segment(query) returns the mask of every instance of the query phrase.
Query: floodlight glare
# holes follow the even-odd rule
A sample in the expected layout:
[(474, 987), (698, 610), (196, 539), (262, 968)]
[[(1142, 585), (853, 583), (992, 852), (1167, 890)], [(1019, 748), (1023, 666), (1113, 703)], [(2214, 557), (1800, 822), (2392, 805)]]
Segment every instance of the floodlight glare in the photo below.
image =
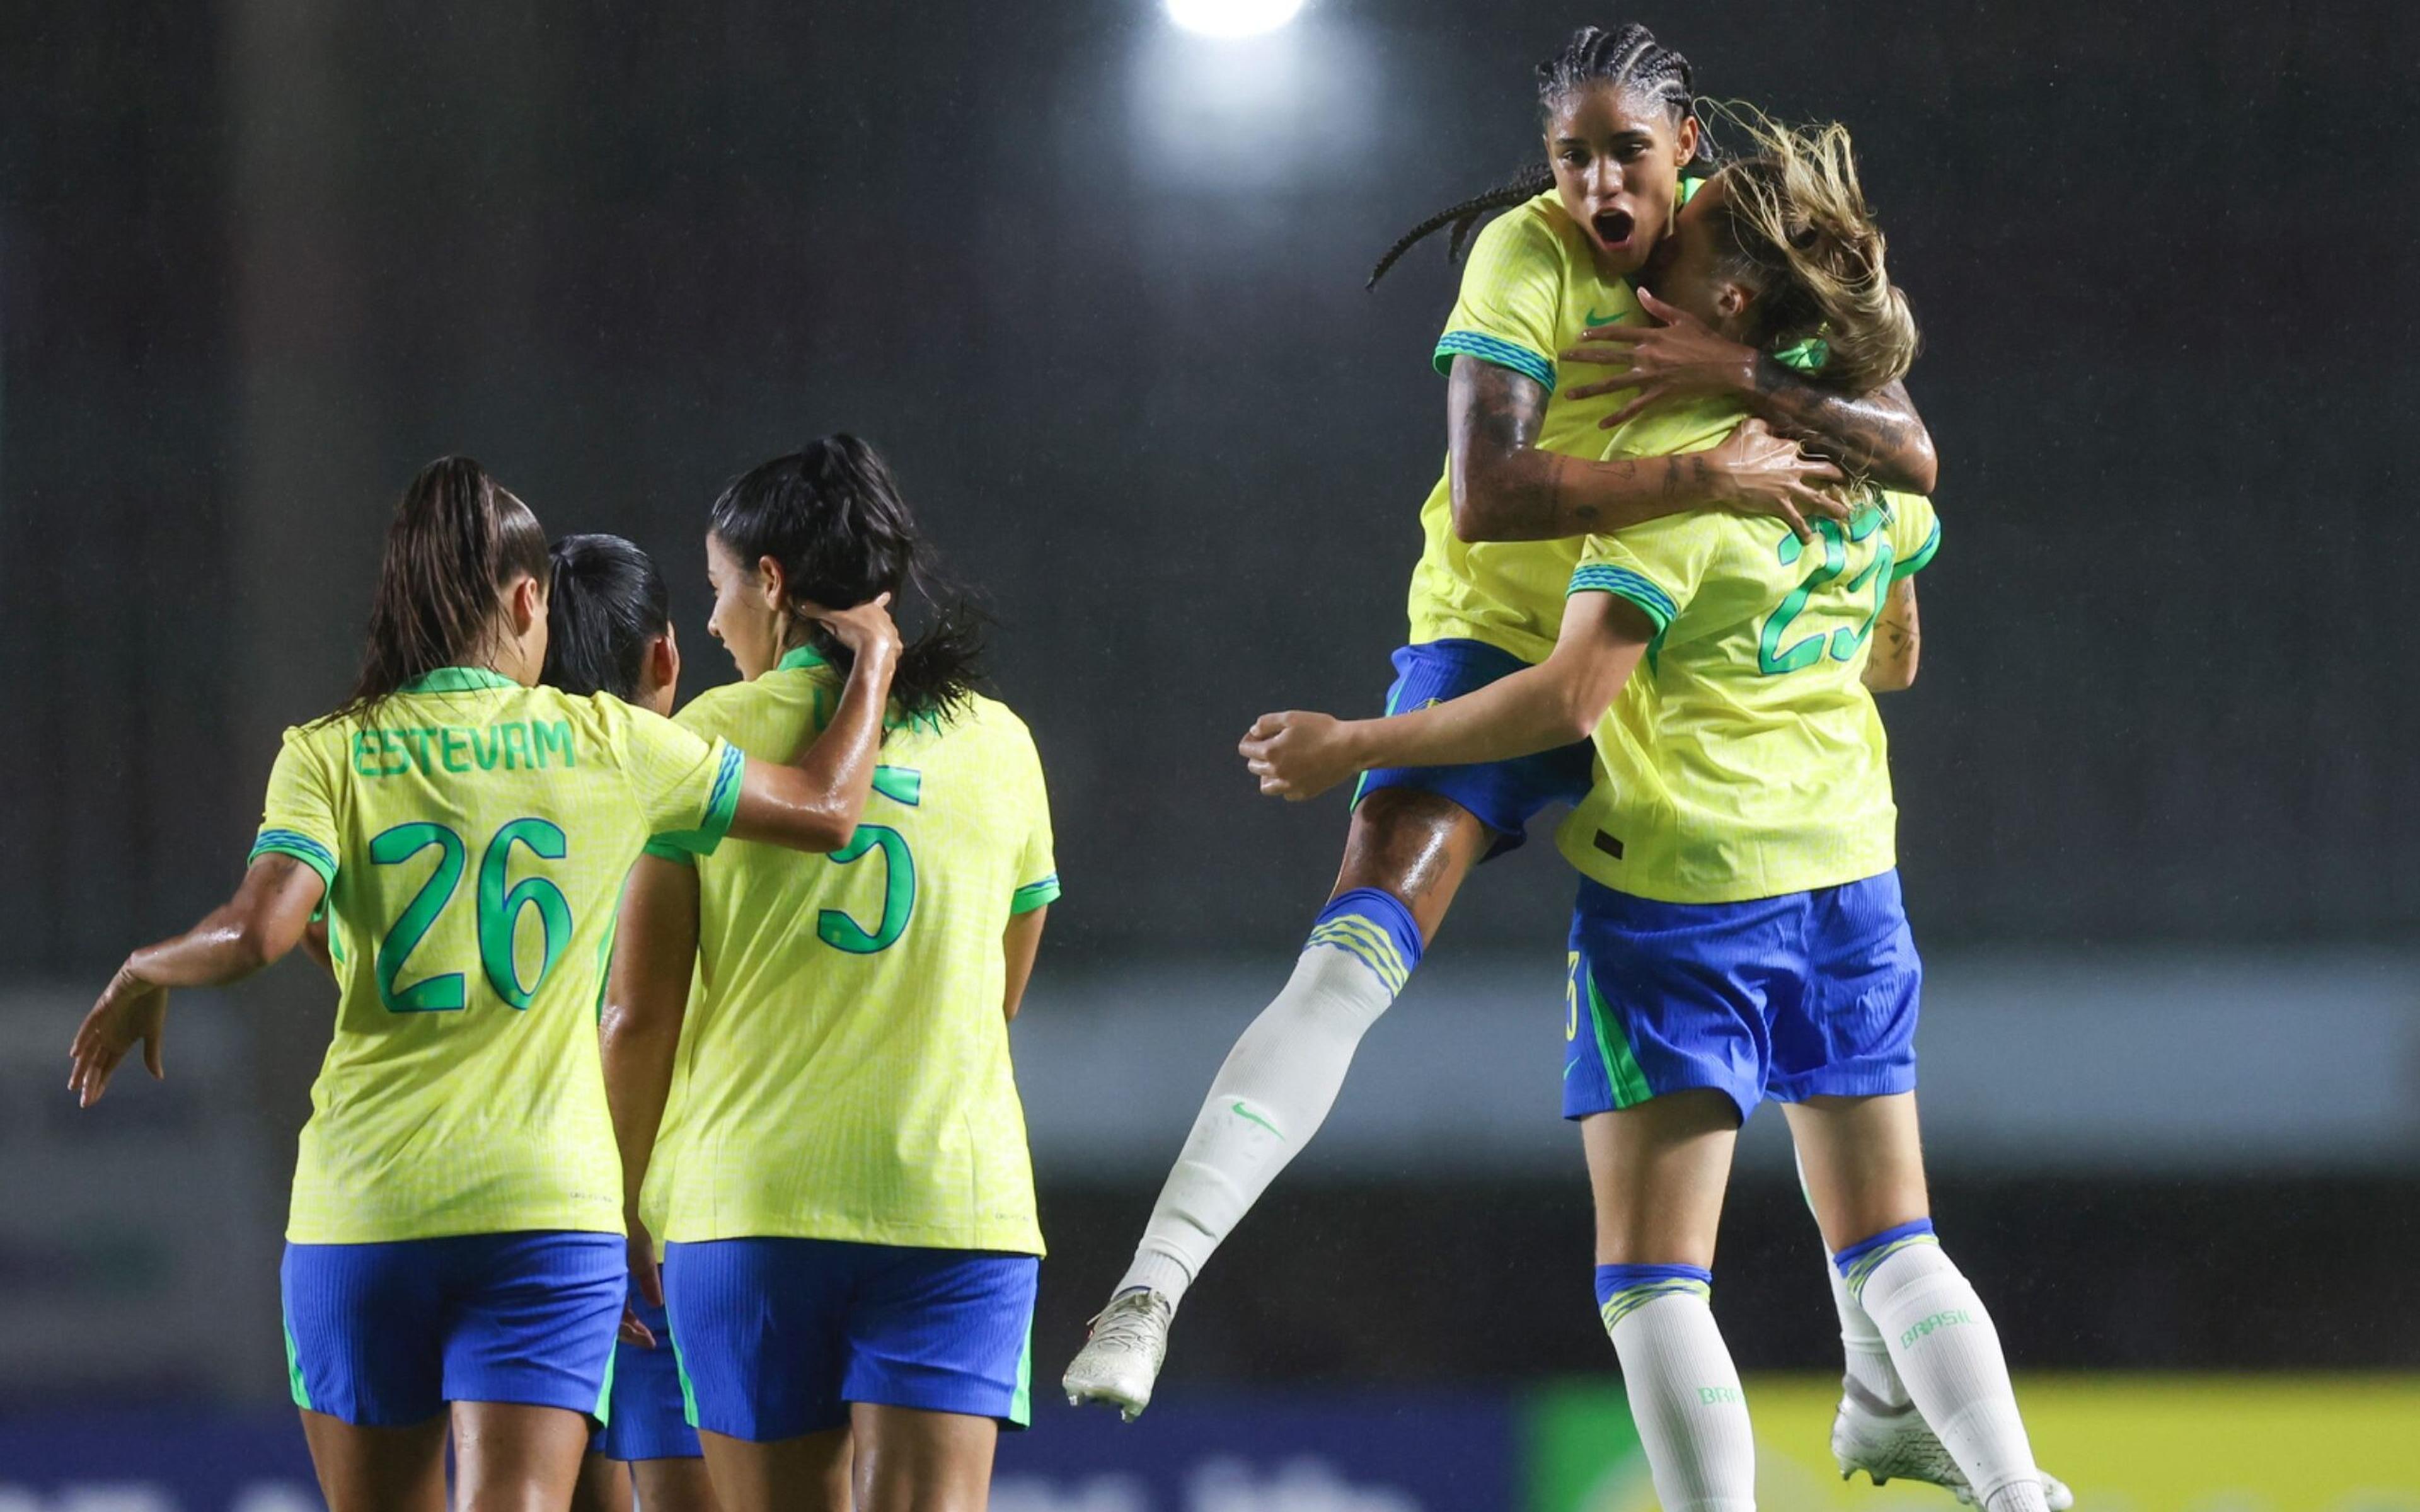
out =
[(1216, 37), (1242, 37), (1271, 31), (1291, 22), (1301, 8), (1303, 0), (1165, 0), (1170, 20), (1186, 30)]

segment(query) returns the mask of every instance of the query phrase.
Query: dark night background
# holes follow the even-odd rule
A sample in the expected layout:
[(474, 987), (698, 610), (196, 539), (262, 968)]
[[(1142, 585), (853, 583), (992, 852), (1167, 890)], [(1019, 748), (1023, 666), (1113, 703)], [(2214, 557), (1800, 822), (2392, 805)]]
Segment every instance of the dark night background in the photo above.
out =
[[(0, 2), (0, 852), (11, 859), (0, 977), (94, 986), (130, 945), (184, 925), (233, 883), (280, 728), (337, 702), (352, 666), (383, 520), (413, 468), (446, 450), (480, 456), (556, 532), (627, 532), (667, 567), (692, 691), (731, 672), (704, 630), (703, 512), (728, 475), (828, 429), (873, 439), (959, 571), (985, 587), (999, 617), (995, 685), (1032, 725), (1051, 777), (1067, 903), (1054, 913), (1045, 973), (1159, 956), (1285, 959), (1328, 881), (1343, 826), (1341, 799), (1296, 810), (1257, 798), (1232, 744), (1264, 708), (1374, 709), (1444, 440), (1444, 386), (1427, 363), (1455, 276), (1433, 242), (1365, 294), (1371, 261), (1407, 224), (1534, 159), (1529, 66), (1594, 10), (1564, 5), (1324, 0), (1249, 64), (1181, 39), (1131, 0), (1047, 4), (334, 6)], [(1850, 123), (1928, 346), (1910, 381), (1941, 452), (1945, 551), (1925, 579), (1925, 679), (1890, 709), (1909, 896), (1929, 944), (2018, 949), (2402, 946), (2420, 916), (2412, 421), (2420, 403), (2420, 23), (2408, 5), (1737, 3), (1626, 8), (1693, 58), (1704, 93)], [(2374, 1279), (2419, 1191), (2409, 1172), (2308, 1189), (2002, 1182), (1972, 1202), (1979, 1277), (2040, 1304), (2026, 1346), (2044, 1363), (2404, 1359), (2415, 1342), (2241, 1305), (2298, 1256)], [(1298, 1221), (1321, 1274), (1366, 1274), (1384, 1234), (1447, 1257), (1375, 1299), (1517, 1328), (1484, 1236), (1528, 1223), (1561, 1243), (1585, 1212), (1574, 1183), (1434, 1194), (1280, 1187), (1286, 1212), (1247, 1236), (1271, 1269)], [(1307, 1335), (1310, 1280), (1218, 1301), (1234, 1350), (1196, 1368), (1452, 1374), (1490, 1357), (1326, 1319)], [(1440, 949), (1559, 952), (1570, 884), (1541, 844), (1467, 890)], [(1116, 1269), (1145, 1190), (1047, 1192), (1062, 1272), (1045, 1322), (1063, 1338)], [(2143, 1227), (2173, 1265), (2100, 1289), (2048, 1223)], [(1782, 1185), (1734, 1204), (1743, 1264), (1787, 1227), (1811, 1289), (1816, 1255)], [(1821, 1364), (1827, 1322), (1793, 1291), (1743, 1363)], [(272, 1087), (293, 1109), (324, 1004), (295, 1009)], [(2251, 1202), (2304, 1219), (2290, 1247), (2228, 1256)]]

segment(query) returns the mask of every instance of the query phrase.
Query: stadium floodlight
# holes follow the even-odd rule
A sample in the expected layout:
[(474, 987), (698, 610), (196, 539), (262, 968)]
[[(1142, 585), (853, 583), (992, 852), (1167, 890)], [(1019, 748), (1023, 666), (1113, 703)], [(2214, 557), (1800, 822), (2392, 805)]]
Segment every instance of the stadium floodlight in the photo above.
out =
[(1171, 21), (1183, 29), (1203, 35), (1227, 38), (1250, 36), (1275, 30), (1292, 21), (1302, 8), (1303, 0), (1164, 0)]

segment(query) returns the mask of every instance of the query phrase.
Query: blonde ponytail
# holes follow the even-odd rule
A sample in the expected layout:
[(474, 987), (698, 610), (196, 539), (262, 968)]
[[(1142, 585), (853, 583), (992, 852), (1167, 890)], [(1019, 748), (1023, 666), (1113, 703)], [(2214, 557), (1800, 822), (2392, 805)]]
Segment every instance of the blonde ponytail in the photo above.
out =
[(1783, 126), (1751, 106), (1700, 107), (1746, 139), (1750, 149), (1716, 176), (1727, 191), (1721, 210), (1729, 257), (1761, 289), (1761, 330), (1768, 348), (1816, 338), (1828, 353), (1814, 379), (1858, 393), (1870, 392), (1905, 376), (1918, 352), (1921, 338), (1907, 300), (1887, 276), (1885, 238), (1863, 193), (1849, 131), (1838, 122), (1802, 129)]

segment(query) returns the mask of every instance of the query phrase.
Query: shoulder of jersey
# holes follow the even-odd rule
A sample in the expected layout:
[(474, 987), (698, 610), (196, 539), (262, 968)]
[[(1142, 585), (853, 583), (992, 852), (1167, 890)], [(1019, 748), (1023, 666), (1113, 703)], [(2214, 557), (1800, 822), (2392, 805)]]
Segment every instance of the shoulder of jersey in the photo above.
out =
[(1471, 253), (1475, 256), (1483, 249), (1495, 256), (1520, 252), (1559, 256), (1567, 235), (1573, 228), (1553, 193), (1548, 192), (1504, 211), (1481, 227), (1471, 241)]

